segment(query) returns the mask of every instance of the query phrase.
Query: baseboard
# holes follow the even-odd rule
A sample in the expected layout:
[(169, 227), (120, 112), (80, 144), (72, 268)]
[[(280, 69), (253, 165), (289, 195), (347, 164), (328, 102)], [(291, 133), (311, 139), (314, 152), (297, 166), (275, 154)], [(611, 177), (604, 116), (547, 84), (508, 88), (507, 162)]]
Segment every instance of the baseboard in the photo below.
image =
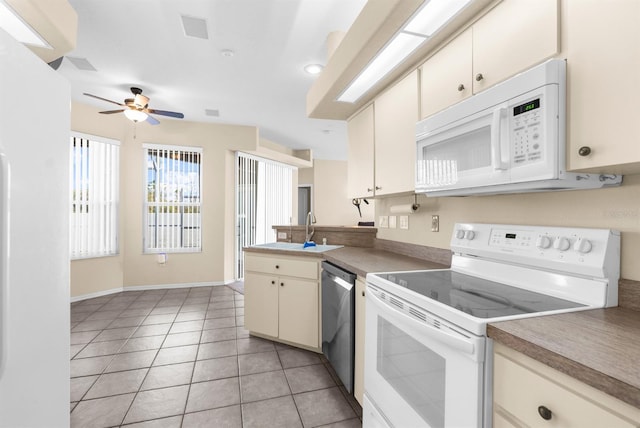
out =
[(70, 303), (103, 296), (121, 292), (134, 291), (161, 290), (162, 289), (189, 288), (202, 287), (219, 286), (231, 284), (236, 281), (232, 280), (230, 281), (206, 282), (188, 283), (166, 284), (135, 286), (125, 286), (77, 296), (70, 297)]
[(84, 300), (103, 296), (121, 292), (124, 291), (124, 287), (119, 287), (115, 288), (92, 293), (75, 296), (71, 297), (70, 300), (71, 303)]

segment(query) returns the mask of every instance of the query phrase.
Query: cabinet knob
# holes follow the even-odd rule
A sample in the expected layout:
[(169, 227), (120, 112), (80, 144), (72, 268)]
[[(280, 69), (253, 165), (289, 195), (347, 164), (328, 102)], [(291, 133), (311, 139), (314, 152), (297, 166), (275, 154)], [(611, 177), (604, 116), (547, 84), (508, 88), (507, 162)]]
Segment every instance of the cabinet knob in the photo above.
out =
[(583, 146), (579, 148), (578, 153), (581, 156), (587, 156), (591, 154), (591, 148), (587, 146)]
[(539, 406), (538, 408), (538, 412), (541, 417), (545, 420), (551, 420), (552, 418), (552, 411), (545, 406)]
[(365, 291), (362, 291), (362, 295), (364, 298), (365, 294)]
[(281, 281), (280, 286), (283, 287), (284, 285), (283, 281), (282, 283)]
[(480, 73), (478, 73), (477, 75), (476, 73), (475, 80), (479, 82), (480, 81), (484, 79), (484, 76)]
[(278, 269), (279, 269), (279, 265), (275, 265), (275, 268)]
[(373, 188), (367, 188), (367, 192), (373, 192)]
[(375, 190), (380, 190), (383, 188), (380, 186), (375, 186)]
[(271, 283), (273, 286), (275, 284), (275, 280), (272, 280)]
[(458, 91), (461, 92), (465, 89), (465, 86), (463, 84), (459, 84), (457, 88)]

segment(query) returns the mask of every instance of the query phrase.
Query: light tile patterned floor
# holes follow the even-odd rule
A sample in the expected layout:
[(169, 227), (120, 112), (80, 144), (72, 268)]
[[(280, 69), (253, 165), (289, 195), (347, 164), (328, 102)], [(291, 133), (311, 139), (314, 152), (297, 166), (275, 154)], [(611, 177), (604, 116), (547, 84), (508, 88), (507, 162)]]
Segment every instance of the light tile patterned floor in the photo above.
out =
[(186, 428), (191, 427), (330, 427), (342, 428), (361, 427), (361, 410), (357, 402), (346, 391), (325, 359), (317, 354), (250, 336), (243, 327), (244, 311), (244, 296), (226, 286), (147, 291), (130, 291), (73, 303), (71, 309), (71, 426), (77, 428), (110, 427)]

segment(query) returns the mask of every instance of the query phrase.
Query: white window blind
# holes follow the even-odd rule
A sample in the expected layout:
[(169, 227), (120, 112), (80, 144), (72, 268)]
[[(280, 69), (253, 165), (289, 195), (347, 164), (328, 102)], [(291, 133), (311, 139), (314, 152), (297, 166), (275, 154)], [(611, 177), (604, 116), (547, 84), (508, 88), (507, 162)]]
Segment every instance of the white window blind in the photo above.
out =
[(294, 167), (281, 163), (238, 152), (237, 157), (237, 227), (238, 233), (237, 252), (237, 278), (243, 277), (244, 271), (244, 257), (242, 247), (276, 241), (276, 233), (272, 226), (290, 224), (292, 215), (293, 193), (293, 173)]
[(201, 250), (201, 184), (202, 176), (201, 171), (202, 149), (198, 148), (145, 144), (144, 149), (145, 169), (146, 173), (145, 182), (144, 252), (192, 252)]
[(70, 176), (70, 257), (74, 259), (110, 256), (118, 253), (118, 217), (119, 195), (119, 142), (99, 137), (73, 133), (71, 137), (70, 164), (72, 170)]

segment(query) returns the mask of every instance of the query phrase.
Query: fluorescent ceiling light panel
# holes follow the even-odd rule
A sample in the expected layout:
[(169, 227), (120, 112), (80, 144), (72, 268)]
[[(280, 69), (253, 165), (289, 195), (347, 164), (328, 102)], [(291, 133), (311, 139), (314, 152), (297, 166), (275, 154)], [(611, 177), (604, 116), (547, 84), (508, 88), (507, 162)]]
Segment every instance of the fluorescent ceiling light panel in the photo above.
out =
[(409, 22), (403, 30), (412, 33), (421, 34), (430, 37), (460, 11), (469, 4), (471, 0), (430, 0)]
[(4, 1), (0, 1), (0, 27), (17, 40), (22, 43), (49, 49), (51, 49), (50, 45), (28, 24), (9, 6)]
[(372, 87), (394, 68), (407, 58), (414, 50), (427, 39), (417, 35), (399, 32), (382, 50), (369, 64), (362, 72), (337, 99), (337, 101), (354, 103)]

